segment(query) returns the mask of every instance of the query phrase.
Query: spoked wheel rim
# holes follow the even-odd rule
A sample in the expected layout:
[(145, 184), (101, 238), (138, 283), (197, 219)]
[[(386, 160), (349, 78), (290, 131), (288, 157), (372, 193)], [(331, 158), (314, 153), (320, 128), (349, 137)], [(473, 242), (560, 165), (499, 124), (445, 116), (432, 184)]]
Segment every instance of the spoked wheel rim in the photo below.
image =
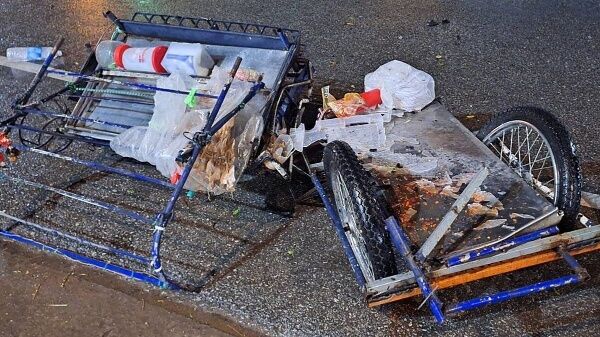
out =
[(375, 280), (374, 270), (367, 251), (367, 247), (358, 220), (358, 216), (352, 203), (352, 198), (344, 181), (339, 172), (333, 176), (332, 183), (332, 187), (337, 206), (338, 213), (350, 245), (353, 251), (359, 266), (367, 282), (371, 282)]
[(555, 156), (546, 137), (533, 124), (520, 120), (513, 120), (500, 125), (493, 130), (483, 139), (483, 143), (501, 160), (505, 163), (539, 193), (552, 202), (556, 206), (558, 203), (559, 187), (561, 183), (557, 164)]

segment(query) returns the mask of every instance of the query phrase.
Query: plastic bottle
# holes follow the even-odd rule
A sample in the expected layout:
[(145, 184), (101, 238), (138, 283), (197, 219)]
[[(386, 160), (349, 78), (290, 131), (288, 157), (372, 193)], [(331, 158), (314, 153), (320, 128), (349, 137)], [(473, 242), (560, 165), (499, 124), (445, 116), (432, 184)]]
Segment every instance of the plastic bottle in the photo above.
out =
[(178, 72), (182, 72), (188, 75), (207, 76), (214, 65), (214, 61), (203, 45), (198, 43), (182, 43), (172, 42), (162, 62), (162, 66), (170, 73)]
[[(13, 47), (7, 49), (6, 54), (7, 58), (12, 60), (29, 61), (34, 61), (45, 60), (51, 52), (53, 48), (51, 47)], [(58, 51), (55, 57), (59, 57), (62, 56), (62, 52)]]
[(100, 67), (104, 68), (108, 68), (111, 64), (115, 63), (114, 58), (115, 51), (117, 47), (125, 44), (121, 42), (109, 40), (105, 40), (100, 42), (96, 48), (95, 53), (96, 59)]
[(160, 63), (162, 61), (168, 48), (165, 46), (160, 46), (144, 48), (133, 48), (125, 44), (116, 47), (114, 51), (114, 59), (116, 66), (127, 70), (144, 72), (165, 73), (167, 72)]

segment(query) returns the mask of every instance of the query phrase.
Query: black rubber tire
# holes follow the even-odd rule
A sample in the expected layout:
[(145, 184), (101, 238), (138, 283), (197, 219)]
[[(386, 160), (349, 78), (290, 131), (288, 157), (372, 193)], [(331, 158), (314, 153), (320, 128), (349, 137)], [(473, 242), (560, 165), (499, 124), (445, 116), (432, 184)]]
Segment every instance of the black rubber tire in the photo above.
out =
[(483, 141), (494, 129), (503, 124), (508, 122), (517, 120), (524, 121), (531, 124), (537, 128), (547, 140), (555, 158), (561, 183), (558, 188), (558, 196), (556, 206), (565, 213), (559, 227), (564, 231), (575, 229), (580, 206), (582, 178), (576, 147), (568, 131), (562, 123), (553, 115), (548, 111), (535, 107), (516, 107), (510, 109), (505, 112), (495, 114), (486, 125), (483, 126), (477, 133), (478, 138)]
[[(387, 215), (385, 202), (378, 192), (378, 186), (372, 175), (364, 169), (353, 150), (347, 143), (339, 141), (333, 141), (325, 147), (323, 159), (324, 167), (330, 191), (333, 191), (333, 181), (334, 174), (340, 174), (352, 198), (350, 202), (357, 217), (356, 221), (365, 244), (365, 250), (371, 263), (375, 279), (381, 278), (397, 274), (397, 270), (394, 255), (384, 221)], [(342, 203), (334, 198), (334, 202), (338, 210)]]

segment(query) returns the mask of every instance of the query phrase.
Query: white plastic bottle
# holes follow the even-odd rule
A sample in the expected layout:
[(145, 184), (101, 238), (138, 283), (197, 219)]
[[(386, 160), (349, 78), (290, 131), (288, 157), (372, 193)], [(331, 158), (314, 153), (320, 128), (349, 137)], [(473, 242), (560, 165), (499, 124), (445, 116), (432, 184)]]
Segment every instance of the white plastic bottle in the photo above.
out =
[(117, 67), (131, 71), (135, 71), (157, 73), (164, 73), (168, 72), (161, 66), (161, 63), (167, 50), (167, 46), (159, 46), (143, 48), (132, 48), (125, 44), (116, 47), (114, 51), (114, 60)]
[(169, 73), (182, 72), (188, 75), (206, 76), (214, 66), (214, 61), (203, 45), (196, 43), (182, 43), (174, 42), (171, 43), (161, 64)]
[[(25, 61), (34, 61), (45, 60), (51, 52), (53, 48), (51, 47), (13, 47), (7, 49), (6, 54), (8, 59), (14, 60)], [(58, 51), (55, 57), (59, 57), (62, 56), (62, 52)]]

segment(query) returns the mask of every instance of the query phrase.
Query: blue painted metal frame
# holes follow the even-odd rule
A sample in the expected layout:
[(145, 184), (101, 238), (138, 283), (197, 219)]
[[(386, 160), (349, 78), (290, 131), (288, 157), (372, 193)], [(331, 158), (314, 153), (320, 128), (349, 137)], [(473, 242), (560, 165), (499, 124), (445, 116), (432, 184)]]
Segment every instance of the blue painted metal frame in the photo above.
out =
[(0, 181), (5, 180), (12, 182), (50, 191), (54, 193), (59, 194), (68, 198), (88, 204), (135, 220), (147, 224), (153, 224), (154, 221), (140, 214), (130, 210), (124, 209), (118, 206), (88, 197), (71, 192), (24, 179), (18, 177), (10, 176), (0, 171)]
[(422, 269), (418, 264), (416, 259), (411, 249), (411, 245), (410, 240), (394, 216), (392, 216), (385, 220), (386, 228), (390, 235), (390, 238), (394, 247), (401, 255), (409, 268), (414, 275), (417, 283), (422, 292), (424, 299), (428, 304), (431, 312), (434, 317), (439, 324), (443, 323), (445, 319), (442, 309), (442, 303), (432, 289)]
[(70, 134), (66, 134), (52, 131), (44, 130), (23, 124), (14, 124), (9, 126), (9, 129), (17, 129), (29, 131), (37, 133), (45, 134), (57, 137), (86, 143), (98, 146), (108, 147), (110, 146), (108, 141), (96, 139), (88, 137)]
[[(269, 26), (228, 21), (223, 21), (206, 18), (192, 18), (179, 16), (161, 15), (146, 13), (135, 13), (131, 20), (118, 19), (113, 15), (113, 21), (125, 33), (182, 42), (197, 43), (254, 48), (282, 50), (288, 50), (292, 44), (297, 44), (299, 39), (299, 32), (292, 30)], [(253, 34), (250, 30), (254, 30)]]
[[(409, 239), (394, 217), (386, 218), (386, 224), (393, 246), (401, 255), (413, 274), (434, 317), (438, 323), (443, 323), (446, 315), (453, 315), (482, 307), (489, 304), (496, 304), (509, 300), (580, 282), (589, 277), (586, 270), (567, 252), (563, 248), (559, 248), (559, 253), (576, 274), (573, 274), (517, 288), (467, 300), (449, 306), (442, 311), (442, 302), (438, 299), (427, 280), (423, 270), (416, 261), (412, 252)], [(548, 228), (517, 237), (504, 243), (506, 245), (513, 246), (557, 233), (559, 229), (553, 226)], [(484, 249), (469, 253), (481, 255), (471, 257), (474, 258), (495, 253), (492, 248), (500, 248), (502, 243), (487, 250)]]
[(128, 125), (106, 121), (90, 118), (81, 117), (77, 117), (70, 115), (65, 114), (61, 114), (30, 108), (25, 108), (21, 110), (27, 114), (32, 114), (50, 117), (63, 119), (68, 120), (74, 120), (87, 122), (95, 124), (118, 127), (124, 129), (128, 129), (134, 126), (132, 125)]
[(345, 255), (349, 262), (354, 275), (357, 282), (361, 288), (364, 288), (366, 282), (363, 274), (359, 266), (353, 251), (351, 247), (338, 214), (328, 197), (316, 174), (312, 173), (311, 175), (311, 179), (326, 209), (326, 210), (332, 221), (334, 229), (341, 242)]
[(15, 148), (23, 152), (28, 151), (52, 157), (79, 164), (99, 171), (116, 174), (130, 178), (139, 181), (160, 186), (165, 188), (172, 189), (176, 186), (166, 181), (147, 176), (134, 172), (106, 165), (98, 162), (82, 160), (77, 158), (66, 156), (60, 154), (20, 145), (15, 145)]
[[(148, 258), (123, 250), (88, 241), (66, 233), (5, 214), (0, 215), (50, 234), (105, 251), (120, 257), (151, 265), (156, 276), (147, 275), (134, 270), (84, 256), (69, 250), (59, 248), (7, 231), (0, 231), (0, 236), (9, 239), (62, 255), (68, 258), (112, 272), (165, 288), (178, 289), (178, 285), (169, 280), (161, 264), (160, 246), (163, 232), (171, 219), (175, 205), (181, 194), (195, 162), (202, 152), (203, 147), (210, 142), (211, 137), (242, 109), (265, 86), (262, 82), (256, 83), (240, 104), (222, 118), (215, 122), (216, 117), (223, 103), (241, 60), (239, 59), (230, 73), (230, 77), (218, 96), (196, 93), (196, 96), (202, 96), (216, 99), (215, 104), (202, 131), (195, 134), (189, 146), (194, 150), (185, 164), (181, 177), (175, 185), (157, 179), (92, 161), (83, 160), (51, 152), (19, 145), (14, 147), (22, 151), (28, 151), (83, 165), (95, 170), (118, 174), (136, 180), (172, 189), (171, 197), (163, 210), (152, 220), (125, 209), (64, 190), (14, 177), (2, 176), (13, 181), (44, 189), (115, 212), (119, 214), (154, 226), (150, 254)], [(16, 115), (3, 122), (2, 126), (11, 129), (25, 130), (76, 141), (80, 141), (101, 146), (108, 146), (108, 142), (87, 137), (44, 130), (30, 126), (16, 123), (18, 119), (32, 113), (56, 118), (75, 119), (125, 128), (129, 126), (111, 122), (52, 113), (40, 110), (25, 104), (39, 83), (39, 80), (31, 85), (24, 97), (13, 106), (18, 111)], [(258, 42), (262, 47), (289, 51), (285, 71), (297, 53), (297, 35), (291, 43), (281, 29), (275, 37), (257, 38), (256, 34), (224, 34), (220, 31), (210, 32), (202, 32), (196, 28), (195, 39), (201, 36), (226, 36), (233, 45), (244, 46), (250, 36), (253, 44)], [(164, 39), (171, 37), (176, 41), (181, 41), (194, 34), (189, 30), (167, 25), (147, 24), (140, 26), (136, 23), (127, 27), (137, 27), (135, 33), (123, 30), (117, 32), (122, 33), (151, 37), (158, 30), (168, 33), (164, 36), (155, 36)], [(161, 90), (179, 93), (179, 91), (146, 86), (128, 82), (123, 84), (146, 90)], [(75, 76), (78, 80), (97, 79), (81, 73), (57, 71), (64, 75)], [(48, 72), (47, 67), (42, 67), (36, 78), (41, 78)], [(285, 73), (278, 74), (277, 86), (279, 86)], [(121, 29), (126, 27), (120, 22), (115, 22)], [(58, 95), (67, 89), (63, 89), (49, 98)], [(52, 55), (44, 62), (50, 64)], [(272, 104), (273, 94), (267, 104)], [(276, 40), (276, 45), (268, 45)], [(176, 34), (182, 34), (177, 39)]]
[(35, 240), (21, 236), (17, 234), (2, 230), (0, 230), (0, 236), (4, 238), (30, 246), (31, 246), (44, 251), (54, 253), (72, 260), (122, 276), (140, 281), (165, 289), (171, 289), (176, 290), (180, 288), (172, 284), (164, 282), (158, 278), (144, 273), (139, 272), (110, 263), (85, 256), (66, 249), (59, 248), (39, 242)]
[(550, 227), (538, 230), (501, 242), (495, 245), (477, 250), (475, 250), (449, 257), (447, 261), (447, 266), (449, 267), (475, 260), (498, 253), (504, 250), (541, 238), (557, 234), (561, 231), (559, 229), (556, 225)]
[(540, 282), (514, 289), (472, 299), (455, 304), (446, 309), (446, 313), (450, 315), (454, 315), (471, 310), (477, 309), (487, 305), (500, 303), (512, 299), (538, 293), (563, 286), (577, 283), (583, 280), (578, 274), (573, 274), (549, 280)]

